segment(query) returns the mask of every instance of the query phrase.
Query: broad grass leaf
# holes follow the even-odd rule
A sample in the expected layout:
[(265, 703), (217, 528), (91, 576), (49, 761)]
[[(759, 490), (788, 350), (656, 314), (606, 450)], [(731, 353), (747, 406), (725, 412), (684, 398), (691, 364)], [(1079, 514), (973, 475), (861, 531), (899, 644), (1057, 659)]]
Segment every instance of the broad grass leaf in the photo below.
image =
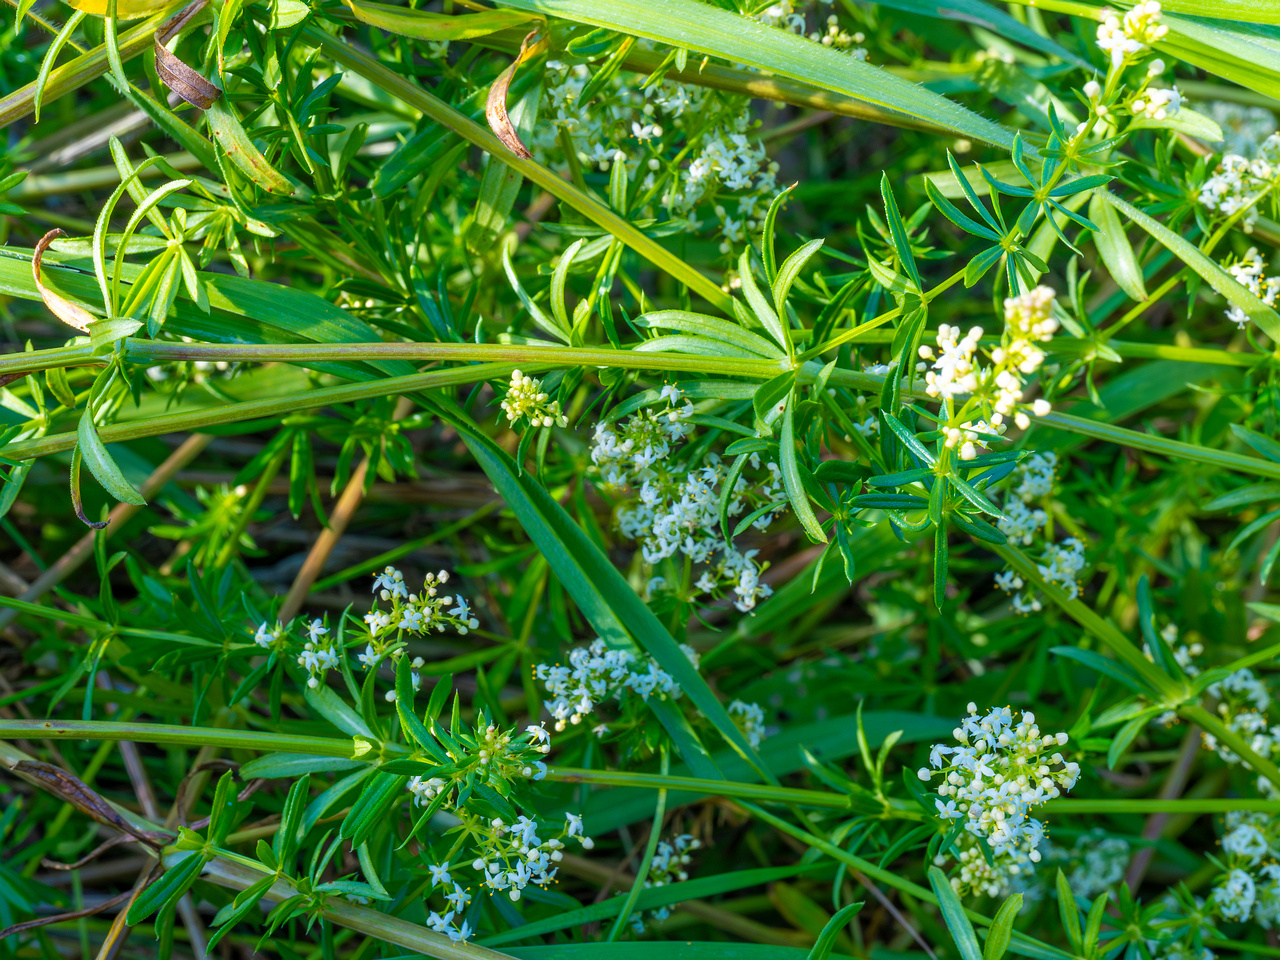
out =
[(937, 866), (931, 866), (928, 871), (929, 882), (937, 898), (944, 922), (954, 941), (962, 960), (983, 960), (983, 955), (978, 943), (976, 935), (961, 902), (944, 873)]
[(1142, 301), (1147, 299), (1142, 270), (1115, 208), (1096, 193), (1090, 198), (1088, 216), (1099, 228), (1093, 235), (1097, 250), (1111, 276), (1124, 292), (1133, 300)]
[(488, 10), (484, 12), (453, 16), (363, 0), (343, 0), (360, 22), (385, 31), (421, 40), (434, 41), (465, 40), (488, 35), (509, 28), (518, 27), (532, 19), (529, 15), (512, 10)]
[(835, 50), (745, 17), (692, 0), (611, 0), (607, 5), (594, 0), (504, 0), (503, 6), (607, 28), (783, 76), (953, 129), (964, 136), (1012, 149), (1013, 136), (993, 122), (971, 112), (940, 95)]
[(784, 355), (778, 346), (737, 324), (717, 318), (681, 310), (662, 310), (644, 314), (636, 318), (634, 322), (638, 327), (670, 329), (695, 336), (706, 337), (732, 346), (767, 359), (781, 359)]

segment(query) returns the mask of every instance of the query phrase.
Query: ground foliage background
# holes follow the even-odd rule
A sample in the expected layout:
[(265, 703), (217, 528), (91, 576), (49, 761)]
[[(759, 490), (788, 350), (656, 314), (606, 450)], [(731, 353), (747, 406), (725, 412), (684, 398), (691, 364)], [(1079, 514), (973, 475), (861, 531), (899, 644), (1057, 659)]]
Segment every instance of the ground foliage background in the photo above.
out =
[(1178, 960), (1280, 955), (1280, 722), (1271, 713), (1280, 612), (1270, 586), (1280, 543), (1277, 365), (1280, 15), (1266, 0), (1126, 4), (815, 0), (464, 0), (61, 4), (21, 1), (0, 33), (1, 228), (0, 486), (0, 952), (5, 956), (547, 957), (915, 957)]

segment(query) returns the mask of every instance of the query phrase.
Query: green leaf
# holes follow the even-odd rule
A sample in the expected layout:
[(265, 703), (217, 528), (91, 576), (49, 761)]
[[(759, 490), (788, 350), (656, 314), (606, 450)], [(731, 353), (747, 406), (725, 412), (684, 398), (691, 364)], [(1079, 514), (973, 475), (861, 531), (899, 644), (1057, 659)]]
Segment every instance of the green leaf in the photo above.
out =
[(781, 347), (789, 353), (791, 352), (790, 333), (777, 314), (765, 299), (758, 287), (751, 264), (751, 251), (749, 247), (743, 250), (739, 260), (739, 271), (743, 292), (750, 307), (757, 319)]
[(340, 837), (350, 841), (353, 848), (358, 847), (366, 842), (378, 826), (384, 823), (391, 808), (409, 796), (405, 790), (409, 777), (379, 772), (374, 774), (342, 822), (339, 832)]
[[(609, 646), (629, 648), (634, 640), (680, 685), (685, 695), (743, 758), (771, 782), (777, 781), (760, 767), (759, 759), (718, 699), (670, 634), (591, 538), (585, 535), (560, 504), (527, 474), (520, 473), (509, 456), (465, 417), (451, 409), (441, 407), (442, 416), (455, 427), (478, 462), (592, 627)], [(700, 778), (724, 779), (706, 752), (685, 753), (684, 759)], [(665, 710), (666, 702), (649, 700), (672, 736), (688, 737), (675, 710)], [(686, 749), (694, 749), (697, 740), (690, 740)]]
[(961, 960), (983, 960), (983, 955), (978, 943), (976, 935), (960, 901), (945, 874), (937, 866), (931, 866), (928, 871), (929, 882), (937, 898), (943, 919), (959, 951)]
[(1063, 872), (1060, 867), (1057, 871), (1055, 881), (1058, 899), (1059, 914), (1063, 928), (1066, 933), (1073, 952), (1078, 955), (1082, 952), (1082, 935), (1079, 912), (1071, 888)]
[(721, 319), (680, 310), (664, 310), (643, 314), (635, 319), (636, 326), (647, 328), (661, 328), (675, 330), (694, 335), (707, 337), (739, 348), (752, 354), (769, 359), (781, 359), (784, 355), (779, 348), (764, 338), (738, 325)]
[(204, 857), (198, 853), (191, 853), (176, 865), (169, 867), (161, 877), (145, 889), (131, 905), (125, 921), (131, 926), (137, 925), (165, 905), (176, 901), (188, 890), (198, 877), (205, 864)]
[(920, 277), (911, 248), (907, 229), (903, 221), (890, 185), (888, 173), (883, 171), (881, 179), (880, 189), (891, 237), (900, 263), (918, 290), (922, 288)]
[(568, 326), (563, 327), (544, 312), (525, 291), (520, 283), (510, 259), (510, 246), (504, 246), (502, 252), (502, 263), (510, 284), (532, 319), (534, 323), (566, 345), (570, 343), (570, 332)]
[[(1094, 69), (1087, 61), (1003, 11), (979, 0), (881, 0), (878, 5), (907, 13), (950, 21), (968, 22), (1036, 50), (1088, 70)], [(903, 18), (894, 18), (907, 25)]]
[(782, 427), (779, 442), (780, 466), (787, 494), (797, 518), (811, 539), (825, 544), (828, 540), (815, 515), (801, 478), (794, 433), (794, 411), (797, 401), (796, 395), (792, 394), (782, 415)]
[(479, 13), (456, 15), (441, 14), (364, 0), (343, 0), (358, 20), (381, 30), (421, 40), (438, 41), (465, 40), (492, 34), (505, 29), (517, 27), (529, 22), (530, 16), (511, 10), (489, 10)]
[(269, 163), (249, 137), (225, 96), (214, 101), (205, 114), (212, 135), (225, 154), (235, 166), (259, 187), (271, 193), (282, 196), (292, 196), (295, 187)]
[(1280, 500), (1280, 483), (1272, 482), (1246, 485), (1219, 496), (1204, 505), (1203, 509), (1208, 512), (1236, 508), (1262, 501), (1273, 501)]
[(1280, 314), (1257, 297), (1219, 265), (1210, 259), (1190, 242), (1130, 204), (1103, 189), (1094, 194), (1126, 216), (1172, 252), (1234, 306), (1238, 307), (1274, 341), (1280, 343)]
[(1093, 194), (1089, 203), (1089, 217), (1100, 229), (1094, 232), (1094, 240), (1099, 254), (1112, 278), (1131, 299), (1138, 301), (1147, 300), (1147, 295), (1143, 280), (1143, 273), (1115, 209), (1104, 201), (1099, 192)]
[(1108, 767), (1114, 770), (1131, 743), (1148, 725), (1155, 716), (1165, 711), (1165, 707), (1155, 707), (1145, 710), (1130, 720), (1113, 736), (1108, 751), (1107, 759)]
[(1012, 135), (999, 126), (922, 87), (899, 78), (885, 70), (787, 32), (771, 28), (755, 20), (693, 0), (611, 0), (606, 5), (594, 0), (505, 0), (502, 6), (616, 30), (695, 53), (717, 57), (803, 82), (955, 130), (958, 134), (1011, 149)]
[(786, 316), (786, 304), (792, 284), (808, 261), (822, 246), (824, 242), (821, 238), (806, 243), (787, 258), (779, 268), (777, 278), (773, 281), (771, 290), (775, 307), (779, 316)]
[(327, 720), (337, 728), (352, 736), (358, 736), (373, 740), (377, 739), (369, 726), (360, 715), (330, 688), (324, 685), (314, 689), (306, 685), (304, 689), (304, 696), (308, 704), (318, 716)]
[(87, 410), (80, 418), (77, 430), (78, 446), (85, 463), (98, 482), (117, 500), (136, 506), (146, 506), (146, 501), (130, 483), (107, 451), (98, 434), (91, 411)]
[(1280, 443), (1273, 439), (1262, 434), (1237, 424), (1231, 424), (1231, 429), (1233, 433), (1265, 458), (1275, 463), (1280, 463)]
[(1105, 657), (1095, 652), (1067, 646), (1050, 647), (1050, 652), (1077, 661), (1106, 676), (1110, 676), (1136, 692), (1147, 694), (1151, 692), (1146, 684), (1126, 665), (1117, 660)]
[(1023, 895), (1019, 893), (1012, 895), (1005, 900), (997, 912), (989, 929), (983, 953), (983, 960), (1001, 960), (1009, 945), (1012, 934), (1013, 923), (1022, 906)]

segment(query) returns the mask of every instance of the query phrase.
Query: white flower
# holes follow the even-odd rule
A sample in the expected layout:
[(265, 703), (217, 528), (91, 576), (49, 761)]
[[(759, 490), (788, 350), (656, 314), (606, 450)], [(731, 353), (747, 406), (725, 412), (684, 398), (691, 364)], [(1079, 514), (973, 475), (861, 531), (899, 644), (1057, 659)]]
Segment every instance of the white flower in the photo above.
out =
[(430, 873), (432, 883), (438, 885), (451, 883), (452, 879), (449, 872), (449, 866), (446, 862), (445, 864), (433, 864), (428, 866)]
[(329, 632), (328, 628), (324, 626), (322, 621), (318, 619), (313, 621), (308, 628), (308, 638), (311, 643), (316, 643), (320, 642), (324, 635)]
[(573, 813), (566, 813), (567, 836), (583, 836), (583, 824), (581, 816)]

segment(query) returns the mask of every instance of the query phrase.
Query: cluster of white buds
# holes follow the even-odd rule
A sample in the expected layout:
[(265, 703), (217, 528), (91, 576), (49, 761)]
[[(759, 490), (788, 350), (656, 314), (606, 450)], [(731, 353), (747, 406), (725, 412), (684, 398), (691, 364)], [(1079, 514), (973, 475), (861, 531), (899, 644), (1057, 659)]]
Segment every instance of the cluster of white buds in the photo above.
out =
[(582, 817), (567, 812), (565, 824), (556, 837), (544, 840), (538, 835), (539, 823), (523, 815), (510, 825), (499, 818), (472, 824), (472, 832), (480, 837), (477, 856), (470, 866), (480, 875), (482, 885), (493, 891), (505, 891), (511, 902), (520, 901), (524, 888), (532, 883), (543, 888), (554, 881), (568, 839), (576, 837), (584, 850), (594, 848), (594, 841), (583, 833)]
[(1055, 867), (1062, 869), (1074, 896), (1092, 900), (1100, 893), (1110, 890), (1122, 879), (1131, 859), (1131, 845), (1122, 838), (1110, 836), (1102, 828), (1095, 828), (1078, 836), (1072, 848), (1066, 849), (1049, 844), (1044, 853), (1043, 863), (1051, 869)]
[[(671, 676), (650, 657), (640, 657), (628, 650), (608, 648), (602, 639), (598, 638), (587, 647), (574, 648), (569, 654), (569, 666), (537, 664), (534, 671), (535, 677), (544, 684), (551, 698), (543, 703), (554, 720), (556, 729), (561, 732), (569, 724), (579, 724), (585, 717), (594, 713), (599, 703), (611, 697), (621, 702), (629, 691), (646, 701), (650, 696), (678, 699), (683, 693)], [(699, 655), (690, 647), (682, 645), (682, 649), (696, 667)]]
[(940, 352), (935, 356), (933, 348), (923, 344), (919, 349), (919, 356), (925, 360), (933, 360), (932, 369), (926, 373), (926, 392), (930, 397), (947, 399), (976, 392), (979, 386), (978, 368), (975, 364), (975, 356), (983, 331), (981, 327), (975, 325), (963, 338), (959, 327), (942, 324), (936, 336), (936, 343)]
[(1179, 112), (1184, 99), (1176, 86), (1171, 88), (1148, 87), (1131, 101), (1130, 108), (1135, 116), (1158, 120), (1163, 120)]
[(287, 629), (277, 620), (273, 627), (266, 622), (259, 624), (254, 636), (254, 643), (271, 651), (278, 651), (283, 649), (288, 640)]
[(1097, 47), (1110, 54), (1112, 69), (1119, 69), (1126, 61), (1142, 53), (1146, 48), (1162, 39), (1168, 32), (1168, 27), (1160, 22), (1162, 8), (1158, 0), (1145, 0), (1138, 3), (1121, 18), (1113, 14), (1108, 16), (1099, 24), (1096, 34)]
[(1037, 569), (1045, 581), (1058, 586), (1073, 600), (1079, 596), (1078, 579), (1086, 564), (1085, 547), (1083, 542), (1073, 537), (1058, 543), (1048, 544), (1042, 558), (1043, 562), (1037, 564)]
[(833, 14), (828, 16), (824, 31), (813, 31), (808, 34), (809, 39), (839, 50), (849, 50), (854, 57), (864, 61), (868, 55), (866, 49), (860, 46), (867, 39), (861, 31), (851, 34), (841, 27), (838, 17)]
[(1080, 772), (1079, 764), (1065, 760), (1055, 748), (1067, 744), (1067, 733), (1042, 734), (1032, 713), (1024, 711), (1016, 722), (1008, 707), (993, 709), (981, 717), (975, 704), (970, 703), (967, 716), (953, 734), (960, 746), (933, 745), (930, 755), (931, 768), (921, 768), (917, 775), (925, 782), (937, 776), (941, 781), (935, 803), (940, 817), (949, 821), (964, 818), (966, 830), (987, 840), (994, 851), (1019, 850), (1034, 863), (1041, 858), (1037, 848), (1045, 836), (1044, 824), (1028, 815), (1030, 811), (1074, 787)]
[[(1256, 247), (1250, 247), (1244, 256), (1237, 262), (1228, 266), (1229, 273), (1264, 303), (1275, 308), (1280, 297), (1280, 274), (1266, 276), (1267, 266)], [(1250, 322), (1250, 316), (1238, 306), (1231, 306), (1226, 312), (1226, 317), (1242, 329)]]
[(665, 385), (660, 398), (667, 404), (663, 410), (643, 409), (619, 424), (597, 423), (591, 453), (593, 463), (600, 469), (602, 482), (611, 487), (624, 487), (632, 484), (635, 479), (647, 479), (653, 467), (670, 457), (674, 446), (692, 434), (693, 426), (687, 422), (694, 412), (693, 406), (674, 385)]
[(511, 423), (526, 417), (532, 426), (537, 427), (567, 426), (568, 420), (561, 412), (559, 402), (550, 400), (549, 395), (543, 391), (541, 381), (524, 374), (518, 369), (513, 371), (507, 394), (500, 406)]
[(1207, 208), (1223, 216), (1230, 216), (1244, 211), (1241, 222), (1245, 233), (1251, 232), (1258, 217), (1258, 200), (1269, 191), (1273, 191), (1280, 180), (1280, 134), (1271, 134), (1262, 144), (1253, 158), (1233, 153), (1224, 154), (1214, 173), (1200, 186), (1198, 201)]
[[(644, 882), (644, 889), (657, 888), (688, 880), (689, 876), (687, 868), (692, 862), (691, 853), (703, 847), (701, 841), (688, 834), (680, 834), (668, 840), (660, 840), (657, 845)], [(667, 904), (653, 911), (648, 915), (650, 919), (660, 922), (667, 919), (678, 904)], [(632, 929), (638, 934), (644, 933), (644, 916), (638, 912), (631, 919)]]
[[(1024, 885), (1026, 878), (1034, 873), (1035, 866), (1028, 854), (1019, 849), (1008, 847), (992, 852), (990, 863), (975, 836), (964, 832), (957, 840), (955, 846), (956, 872), (949, 880), (952, 887), (959, 896), (980, 895), (996, 898), (1003, 897)], [(934, 862), (939, 867), (946, 865), (946, 857), (937, 855)]]
[(538, 782), (546, 777), (547, 767), (542, 758), (550, 752), (550, 735), (543, 725), (530, 725), (519, 735), (513, 728), (505, 730), (487, 722), (482, 712), (475, 733), (460, 733), (455, 739), (458, 749), (447, 749), (451, 765), (436, 769), (431, 777), (411, 776), (407, 788), (419, 806), (429, 806), (443, 792), (446, 796), (439, 806), (452, 808), (457, 805), (457, 792), (466, 782), (483, 783), (503, 793), (508, 782), (522, 778)]
[[(1024, 385), (1023, 377), (1034, 373), (1044, 362), (1045, 354), (1036, 344), (1050, 341), (1060, 325), (1053, 315), (1055, 293), (1051, 288), (1041, 285), (1016, 297), (1006, 298), (1004, 302), (1005, 328), (1001, 345), (991, 352), (996, 371), (993, 381), (997, 390), (991, 422), (998, 425), (1012, 414), (1018, 427), (1024, 430), (1031, 425), (1025, 410), (1020, 409)], [(1031, 405), (1035, 416), (1046, 416), (1051, 410), (1051, 405), (1045, 399), (1038, 399)]]
[(1007, 428), (1002, 424), (989, 424), (984, 420), (966, 422), (957, 427), (943, 427), (942, 432), (945, 438), (945, 446), (950, 449), (955, 449), (958, 445), (960, 459), (967, 461), (989, 451), (989, 443), (993, 435), (1003, 435)]
[(735, 699), (727, 706), (727, 712), (737, 725), (753, 749), (757, 749), (760, 745), (765, 736), (765, 720), (762, 708), (756, 703), (750, 703)]
[[(997, 520), (997, 526), (1010, 540), (1030, 547), (1049, 521), (1048, 499), (1053, 493), (1057, 457), (1053, 452), (1034, 454), (1018, 464), (1010, 479), (1008, 491), (1001, 506), (1003, 517)], [(1049, 578), (1054, 582), (1058, 582), (1074, 596), (1078, 591), (1077, 576), (1084, 563), (1083, 544), (1070, 539), (1061, 548), (1051, 543), (1046, 546), (1042, 571), (1053, 570)], [(1036, 591), (1026, 589), (1026, 584), (1022, 577), (1010, 568), (994, 576), (997, 587), (1012, 596), (1011, 605), (1018, 614), (1035, 613), (1043, 608)], [(1041, 506), (1035, 506), (1036, 501), (1042, 501)]]
[[(365, 650), (356, 657), (365, 670), (374, 668), (386, 658), (398, 661), (405, 649), (408, 636), (423, 636), (451, 629), (464, 636), (480, 625), (463, 596), (444, 592), (450, 579), (450, 572), (443, 570), (426, 574), (420, 591), (411, 593), (400, 570), (388, 565), (382, 573), (375, 575), (372, 590), (377, 596), (373, 608), (362, 617), (368, 632)], [(418, 689), (420, 678), (415, 672), (412, 677), (414, 690)], [(424, 665), (420, 657), (412, 663), (416, 669)], [(392, 604), (390, 609), (379, 608), (379, 602)], [(394, 691), (388, 691), (386, 700), (394, 701)]]
[[(1280, 724), (1273, 724), (1268, 713), (1272, 700), (1270, 689), (1262, 679), (1245, 667), (1206, 688), (1206, 694), (1219, 700), (1216, 710), (1229, 729), (1241, 736), (1255, 753), (1266, 759), (1280, 757)], [(1202, 740), (1205, 747), (1215, 751), (1226, 763), (1248, 765), (1241, 757), (1211, 734), (1202, 732)], [(1258, 788), (1268, 796), (1276, 794), (1276, 788), (1263, 776), (1258, 779)]]

